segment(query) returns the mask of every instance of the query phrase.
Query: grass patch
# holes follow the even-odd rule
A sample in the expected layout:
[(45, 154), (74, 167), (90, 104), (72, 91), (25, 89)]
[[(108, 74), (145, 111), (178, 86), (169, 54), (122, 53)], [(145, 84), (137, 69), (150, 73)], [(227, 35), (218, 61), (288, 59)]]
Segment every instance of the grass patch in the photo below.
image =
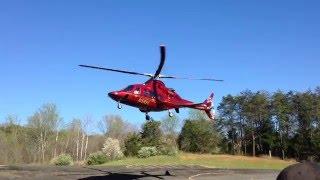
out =
[(275, 158), (263, 158), (242, 156), (222, 155), (198, 154), (184, 153), (180, 153), (176, 156), (155, 156), (147, 158), (142, 158), (130, 157), (115, 161), (107, 162), (101, 166), (136, 166), (159, 165), (197, 165), (214, 168), (228, 168), (233, 169), (231, 168), (240, 169), (282, 169), (297, 162), (293, 161), (285, 161)]

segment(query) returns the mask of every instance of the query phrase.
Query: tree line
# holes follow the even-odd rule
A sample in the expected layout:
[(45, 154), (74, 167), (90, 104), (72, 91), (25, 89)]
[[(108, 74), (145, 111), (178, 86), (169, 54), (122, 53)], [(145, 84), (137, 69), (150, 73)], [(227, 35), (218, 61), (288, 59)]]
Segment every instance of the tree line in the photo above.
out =
[(291, 91), (287, 92), (279, 91), (272, 93), (261, 91), (254, 92), (249, 90), (244, 91), (235, 96), (229, 95), (223, 97), (222, 101), (218, 107), (219, 117), (217, 121), (220, 125), (221, 129), (224, 134), (222, 146), (223, 151), (233, 154), (241, 154), (246, 155), (250, 154), (254, 156), (262, 154), (276, 155), (283, 159), (287, 158), (304, 159), (309, 159), (320, 160), (320, 86), (314, 90), (310, 90), (303, 92), (297, 92)]
[(313, 90), (302, 92), (291, 91), (287, 92), (279, 91), (271, 93), (264, 91), (254, 91), (247, 90), (235, 95), (228, 95), (223, 97), (221, 102), (218, 106), (218, 114), (215, 120), (211, 121), (200, 111), (192, 110), (187, 118), (181, 122), (177, 116), (164, 118), (159, 121), (153, 120), (147, 121), (139, 128), (117, 115), (107, 115), (99, 121), (98, 126), (101, 133), (95, 134), (88, 134), (88, 126), (96, 126), (90, 117), (80, 119), (76, 118), (65, 124), (55, 104), (45, 104), (26, 120), (26, 124), (19, 124), (17, 116), (8, 116), (0, 126), (0, 164), (15, 163), (47, 163), (61, 154), (66, 154), (76, 162), (83, 162), (97, 158), (115, 152), (121, 157), (126, 156), (148, 157), (152, 155), (176, 155), (178, 150), (195, 153), (224, 153), (236, 155), (243, 155), (258, 156), (262, 155), (275, 156), (284, 159), (288, 158), (320, 160), (320, 87)]

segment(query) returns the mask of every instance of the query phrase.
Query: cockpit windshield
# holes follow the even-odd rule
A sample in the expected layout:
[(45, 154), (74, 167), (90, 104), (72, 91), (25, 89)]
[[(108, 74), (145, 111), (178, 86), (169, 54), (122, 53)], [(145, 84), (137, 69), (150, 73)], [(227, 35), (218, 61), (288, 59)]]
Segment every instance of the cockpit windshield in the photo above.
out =
[(131, 91), (132, 90), (134, 86), (132, 85), (129, 86), (122, 90), (125, 91)]

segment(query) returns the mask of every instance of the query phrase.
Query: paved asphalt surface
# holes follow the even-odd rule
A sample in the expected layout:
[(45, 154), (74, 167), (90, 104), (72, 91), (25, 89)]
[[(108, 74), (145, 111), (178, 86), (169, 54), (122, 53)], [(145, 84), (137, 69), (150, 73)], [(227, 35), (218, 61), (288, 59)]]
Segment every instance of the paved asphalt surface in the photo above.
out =
[(157, 166), (135, 167), (79, 167), (64, 167), (42, 166), (18, 165), (20, 166), (0, 166), (0, 180), (4, 179), (27, 180), (72, 180), (70, 179), (87, 180), (117, 179), (124, 180), (138, 179), (149, 180), (163, 179), (174, 180), (181, 180), (185, 179), (194, 180), (217, 180), (215, 179), (224, 180), (275, 180), (280, 171), (266, 170), (258, 170), (216, 169), (206, 168), (199, 166)]

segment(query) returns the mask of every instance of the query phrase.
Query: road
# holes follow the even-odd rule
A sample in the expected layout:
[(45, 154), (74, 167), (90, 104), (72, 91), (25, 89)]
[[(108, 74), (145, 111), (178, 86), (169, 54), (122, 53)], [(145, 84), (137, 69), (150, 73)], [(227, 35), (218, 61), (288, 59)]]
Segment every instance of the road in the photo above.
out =
[(157, 166), (135, 167), (98, 167), (94, 166), (90, 167), (66, 167), (40, 166), (21, 165), (17, 166), (0, 166), (0, 179), (30, 180), (70, 180), (74, 179), (83, 180), (93, 180), (112, 179), (129, 180), (134, 179), (153, 180), (157, 179), (178, 180), (182, 180), (186, 179), (193, 180), (213, 180), (217, 179), (222, 180), (274, 180), (279, 173), (279, 171), (267, 170), (248, 170), (226, 169), (219, 169), (207, 168), (199, 166)]

